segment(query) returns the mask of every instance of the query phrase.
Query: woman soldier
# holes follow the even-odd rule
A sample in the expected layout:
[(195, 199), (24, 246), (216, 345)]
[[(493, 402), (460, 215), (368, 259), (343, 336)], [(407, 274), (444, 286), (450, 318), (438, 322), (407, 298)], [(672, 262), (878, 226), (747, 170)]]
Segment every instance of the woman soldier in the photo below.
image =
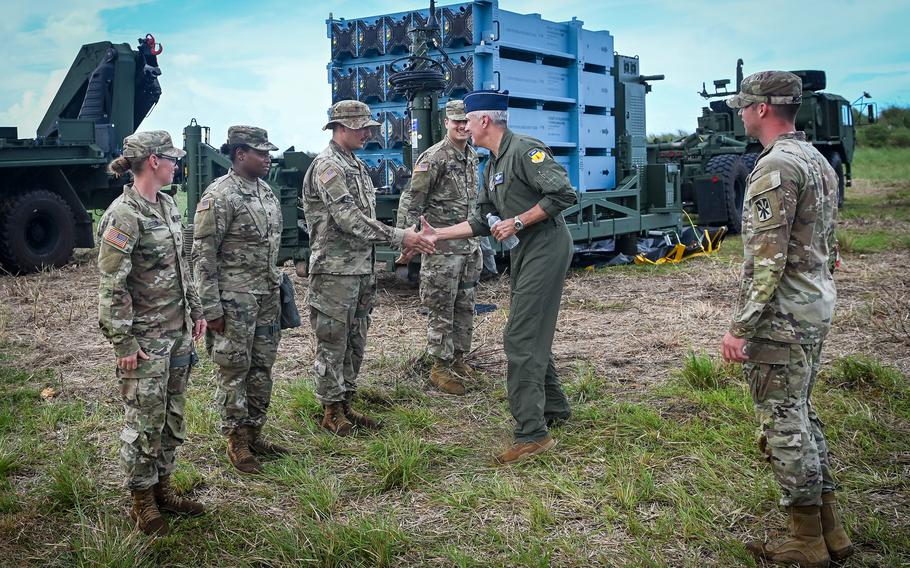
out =
[(210, 323), (206, 343), (209, 354), (218, 367), (218, 388), (217, 403), (220, 408), (222, 434), (228, 437), (227, 454), (232, 465), (242, 473), (252, 474), (262, 472), (258, 456), (288, 453), (287, 449), (267, 441), (262, 434), (273, 386), (272, 373), (280, 338), (280, 314), (278, 254), (281, 243), (282, 218), (280, 203), (268, 184), (261, 179), (269, 174), (271, 160), (269, 152), (277, 149), (268, 139), (265, 129), (252, 126), (231, 126), (221, 151), (230, 157), (233, 166), (227, 174), (213, 181), (205, 190), (195, 212), (193, 253), (195, 281), (205, 317)]
[(205, 332), (206, 322), (183, 253), (180, 213), (172, 197), (160, 192), (161, 187), (172, 182), (178, 161), (186, 152), (173, 147), (169, 134), (164, 131), (137, 132), (124, 139), (122, 156), (110, 163), (109, 171), (118, 177), (130, 171), (134, 178), (105, 212), (99, 225), (99, 323), (102, 331), (113, 346), (117, 362), (117, 374), (125, 408), (125, 425), (120, 436), (122, 442), (120, 456), (134, 501), (129, 515), (145, 534), (167, 534), (168, 526), (160, 511), (197, 515), (203, 512), (202, 504), (176, 495), (169, 481), (174, 469), (175, 451), (185, 438), (184, 404), (188, 380), (195, 357), (193, 342)]

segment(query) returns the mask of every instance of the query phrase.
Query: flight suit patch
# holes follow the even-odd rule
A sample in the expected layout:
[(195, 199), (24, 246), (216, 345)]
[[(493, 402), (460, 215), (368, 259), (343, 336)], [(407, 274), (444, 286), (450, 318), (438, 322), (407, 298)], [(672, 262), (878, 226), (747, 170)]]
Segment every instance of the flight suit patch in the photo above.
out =
[(529, 150), (528, 155), (532, 163), (537, 164), (542, 163), (546, 157), (546, 155), (544, 151), (540, 149), (535, 149)]

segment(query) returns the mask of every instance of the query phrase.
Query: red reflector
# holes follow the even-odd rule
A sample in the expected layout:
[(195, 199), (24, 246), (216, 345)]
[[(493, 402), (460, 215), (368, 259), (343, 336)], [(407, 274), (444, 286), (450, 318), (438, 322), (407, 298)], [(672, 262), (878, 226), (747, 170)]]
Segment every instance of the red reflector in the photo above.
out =
[(717, 177), (716, 175), (712, 177), (712, 183), (717, 183), (720, 181), (718, 175)]

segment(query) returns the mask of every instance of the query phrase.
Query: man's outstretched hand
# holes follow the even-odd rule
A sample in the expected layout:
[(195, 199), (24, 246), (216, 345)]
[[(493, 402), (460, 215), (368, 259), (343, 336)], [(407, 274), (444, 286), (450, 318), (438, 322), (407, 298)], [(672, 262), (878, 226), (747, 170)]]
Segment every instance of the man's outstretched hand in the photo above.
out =
[(435, 234), (432, 239), (426, 236), (426, 228), (419, 233), (415, 231), (416, 226), (412, 226), (405, 231), (402, 243), (402, 248), (406, 250), (410, 250), (425, 254), (433, 254), (435, 251)]

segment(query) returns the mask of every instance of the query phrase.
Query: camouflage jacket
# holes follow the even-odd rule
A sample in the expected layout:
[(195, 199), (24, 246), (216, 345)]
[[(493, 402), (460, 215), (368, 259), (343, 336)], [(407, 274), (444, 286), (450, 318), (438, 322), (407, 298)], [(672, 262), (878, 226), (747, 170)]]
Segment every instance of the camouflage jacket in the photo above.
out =
[(98, 226), (99, 247), (98, 264), (100, 273), (99, 294), (99, 324), (103, 333), (112, 344), (118, 358), (131, 355), (140, 349), (136, 337), (154, 337), (162, 332), (184, 328), (192, 330), (192, 322), (202, 318), (203, 314), (183, 253), (182, 216), (171, 196), (158, 192), (158, 205), (147, 202), (131, 185), (126, 185), (121, 196), (117, 197), (104, 214)]
[(267, 183), (261, 180), (249, 181), (232, 171), (213, 181), (204, 192), (195, 212), (193, 254), (195, 281), (207, 319), (212, 320), (223, 316), (220, 294), (221, 290), (259, 294), (278, 293), (280, 273), (277, 264), (283, 223), (279, 201)]
[(525, 212), (535, 205), (540, 205), (555, 222), (564, 225), (562, 212), (576, 203), (577, 197), (564, 168), (554, 160), (551, 150), (540, 141), (529, 136), (514, 133), (507, 129), (500, 143), (498, 155), (492, 155), (484, 171), (484, 181), (479, 194), (476, 207), (468, 219), (475, 235), (491, 235), (486, 218), (487, 213), (495, 213), (503, 219), (512, 218)]
[(361, 160), (332, 141), (315, 159), (305, 174), (301, 199), (308, 227), (311, 252), (309, 267), (310, 274), (363, 275), (374, 272), (374, 243), (389, 243), (396, 247), (401, 245), (404, 230), (388, 226), (376, 220), (376, 205), (375, 192), (365, 164)]
[(782, 342), (810, 344), (820, 342), (830, 329), (836, 295), (832, 272), (836, 254), (836, 224), (838, 181), (835, 173), (822, 154), (806, 141), (804, 132), (780, 135), (761, 153), (750, 177), (743, 209), (742, 234), (744, 248), (741, 287), (730, 331), (736, 337), (761, 338)]
[[(422, 214), (433, 227), (445, 227), (455, 225), (466, 220), (475, 207), (477, 196), (477, 177), (478, 161), (476, 151), (469, 144), (463, 153), (446, 136), (443, 140), (428, 149), (420, 155), (415, 165), (411, 182), (400, 198), (397, 223), (399, 228), (406, 228), (417, 224)], [(437, 243), (439, 253), (469, 254), (479, 246), (477, 238), (448, 241)]]

